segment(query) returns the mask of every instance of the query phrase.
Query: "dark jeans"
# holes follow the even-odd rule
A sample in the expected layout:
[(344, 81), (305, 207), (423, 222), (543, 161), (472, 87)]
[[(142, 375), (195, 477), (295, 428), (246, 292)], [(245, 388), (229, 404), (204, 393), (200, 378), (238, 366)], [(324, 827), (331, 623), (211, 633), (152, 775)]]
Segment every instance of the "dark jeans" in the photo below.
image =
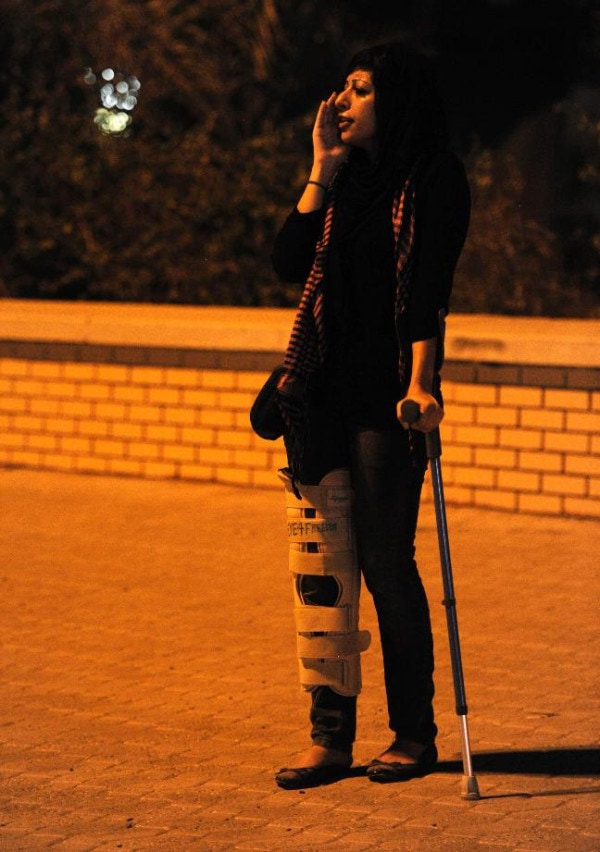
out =
[[(364, 428), (321, 408), (312, 408), (309, 420), (309, 432), (299, 480), (306, 484), (318, 484), (326, 473), (336, 468), (348, 466), (355, 495), (354, 518), (359, 563), (366, 585), (374, 600), (380, 631), (390, 727), (396, 737), (426, 744), (434, 742), (437, 731), (433, 716), (433, 643), (427, 598), (416, 566), (414, 545), (421, 489), (426, 467), (424, 436), (416, 431), (410, 435), (401, 427), (383, 431)], [(340, 696), (328, 687), (317, 687), (312, 693), (311, 721), (313, 742), (351, 753), (356, 728), (356, 697)]]

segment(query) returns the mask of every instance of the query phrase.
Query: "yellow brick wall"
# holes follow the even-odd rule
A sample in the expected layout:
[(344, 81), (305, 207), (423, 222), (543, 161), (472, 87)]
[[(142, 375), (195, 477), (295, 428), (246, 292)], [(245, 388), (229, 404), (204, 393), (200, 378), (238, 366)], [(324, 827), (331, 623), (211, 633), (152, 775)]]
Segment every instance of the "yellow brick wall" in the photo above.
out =
[[(275, 471), (286, 463), (282, 442), (261, 441), (249, 428), (248, 409), (268, 373), (258, 371), (165, 367), (8, 358), (0, 360), (0, 462), (1, 466), (146, 477), (191, 479), (258, 487), (279, 487)], [(449, 503), (553, 515), (600, 517), (600, 393), (588, 390), (444, 381), (446, 416), (442, 429), (442, 465), (446, 497)]]

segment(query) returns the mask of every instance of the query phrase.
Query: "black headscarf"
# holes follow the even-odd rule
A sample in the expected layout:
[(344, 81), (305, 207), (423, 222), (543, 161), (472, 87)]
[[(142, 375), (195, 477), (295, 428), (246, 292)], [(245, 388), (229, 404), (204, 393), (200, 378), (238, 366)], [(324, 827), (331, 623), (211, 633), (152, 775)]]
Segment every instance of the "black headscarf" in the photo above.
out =
[(448, 146), (448, 136), (445, 116), (431, 61), (404, 42), (388, 42), (363, 49), (354, 55), (346, 67), (345, 78), (358, 69), (371, 72), (375, 91), (375, 105), (377, 140), (375, 155), (371, 160), (360, 149), (352, 149), (346, 168), (339, 174), (339, 188), (344, 214), (343, 232), (348, 235), (386, 196), (390, 196), (404, 182), (417, 160), (427, 159)]

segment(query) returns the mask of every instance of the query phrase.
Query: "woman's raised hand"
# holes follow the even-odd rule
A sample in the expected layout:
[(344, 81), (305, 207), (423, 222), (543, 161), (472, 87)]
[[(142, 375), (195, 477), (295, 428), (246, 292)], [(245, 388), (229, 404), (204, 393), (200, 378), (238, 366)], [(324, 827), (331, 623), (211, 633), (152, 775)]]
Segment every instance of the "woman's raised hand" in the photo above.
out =
[(340, 141), (337, 119), (338, 114), (335, 104), (337, 95), (334, 91), (326, 101), (322, 101), (318, 111), (312, 133), (314, 157), (314, 166), (319, 169), (321, 176), (327, 182), (332, 179), (339, 166), (347, 159), (350, 148)]

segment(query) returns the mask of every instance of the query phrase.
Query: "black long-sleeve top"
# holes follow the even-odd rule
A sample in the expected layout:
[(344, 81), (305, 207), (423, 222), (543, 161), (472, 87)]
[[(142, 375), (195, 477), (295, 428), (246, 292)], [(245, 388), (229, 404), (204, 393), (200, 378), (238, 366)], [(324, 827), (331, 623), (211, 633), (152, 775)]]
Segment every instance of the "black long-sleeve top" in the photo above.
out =
[[(342, 186), (338, 192), (323, 284), (327, 347), (326, 364), (313, 383), (326, 400), (363, 425), (379, 429), (396, 425), (396, 403), (405, 393), (398, 376), (398, 341), (394, 315), (396, 283), (391, 208), (393, 195), (391, 191), (354, 224), (349, 219)], [(448, 309), (455, 267), (466, 237), (470, 210), (470, 194), (463, 166), (455, 156), (449, 153), (437, 158), (417, 191), (415, 211), (415, 236), (411, 290), (404, 330), (410, 343), (435, 337), (439, 334), (439, 309)], [(325, 207), (309, 213), (291, 212), (277, 236), (272, 255), (274, 269), (283, 281), (305, 282), (313, 263), (316, 244), (323, 230)]]

